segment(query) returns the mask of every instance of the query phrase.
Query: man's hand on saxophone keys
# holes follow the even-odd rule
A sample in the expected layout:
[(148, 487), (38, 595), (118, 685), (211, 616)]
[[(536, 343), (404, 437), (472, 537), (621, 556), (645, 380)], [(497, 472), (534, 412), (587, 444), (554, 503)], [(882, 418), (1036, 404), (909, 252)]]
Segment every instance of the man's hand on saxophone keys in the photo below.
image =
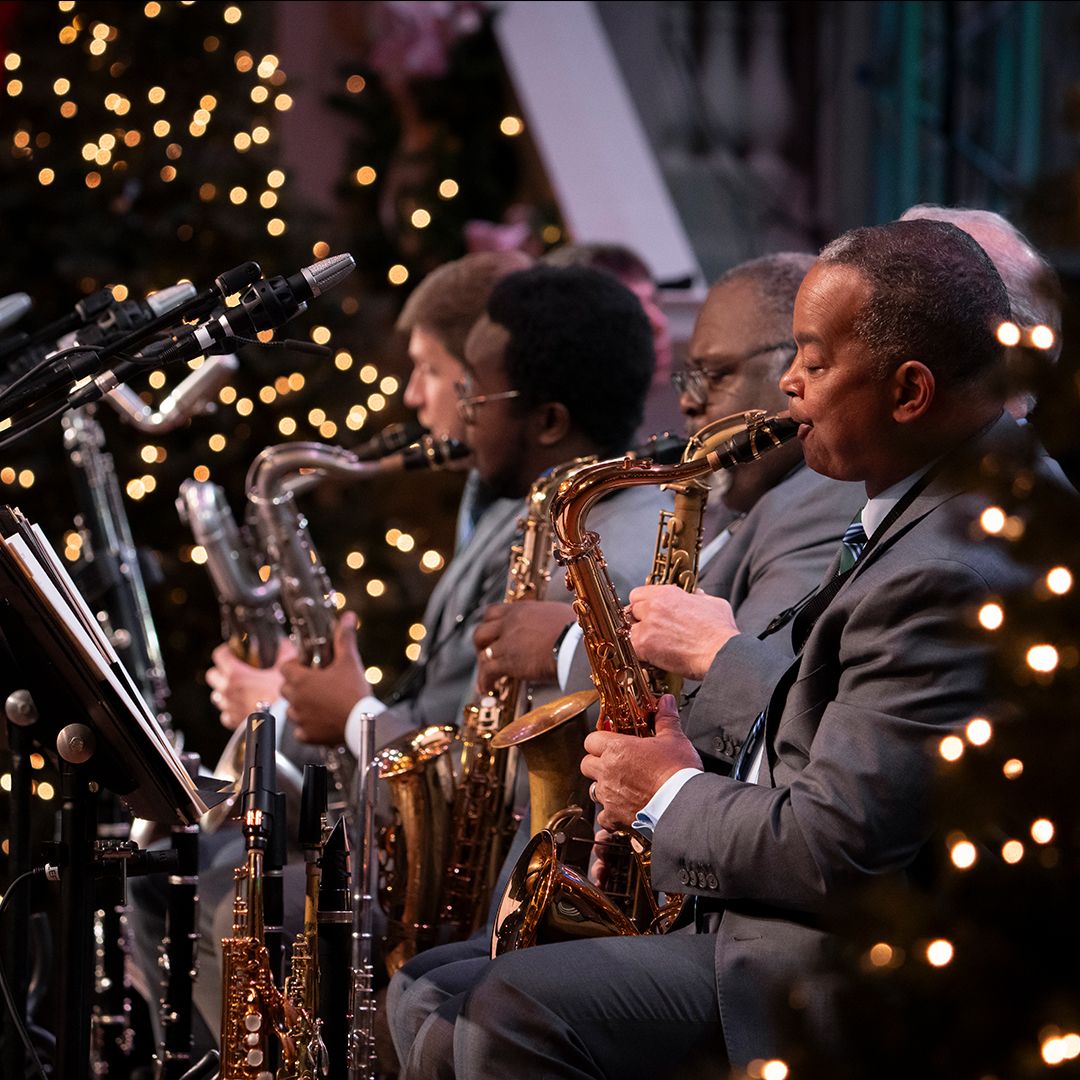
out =
[(281, 696), (282, 678), (281, 665), (295, 657), (295, 650), (288, 638), (283, 638), (279, 643), (274, 665), (268, 668), (256, 668), (237, 658), (228, 644), (224, 643), (217, 646), (212, 653), (213, 665), (205, 674), (206, 683), (211, 689), (211, 702), (220, 712), (222, 726), (232, 730), (245, 722), (247, 716), (262, 704), (270, 704)]
[(373, 693), (356, 643), (357, 617), (353, 612), (344, 612), (337, 624), (334, 636), (334, 660), (324, 668), (306, 667), (294, 658), (281, 668), (284, 679), (281, 692), (288, 704), (287, 719), (294, 725), (297, 736), (303, 742), (321, 745), (339, 745), (344, 741), (346, 724), (350, 712), (357, 702)]
[(728, 601), (699, 592), (687, 593), (675, 584), (641, 586), (632, 590), (625, 611), (630, 622), (631, 642), (637, 657), (659, 669), (700, 681), (705, 677), (719, 649), (740, 632)]
[(553, 647), (568, 624), (575, 620), (571, 604), (554, 601), (516, 600), (512, 603), (493, 604), (486, 609), (474, 633), (474, 644), (478, 653), (477, 688), (481, 693), (489, 692), (499, 678), (506, 676), (526, 680), (534, 684), (554, 683), (556, 679), (556, 665)]
[(683, 768), (703, 769), (701, 759), (682, 729), (674, 696), (666, 694), (661, 697), (655, 720), (655, 738), (646, 738), (603, 731), (593, 731), (586, 737), (584, 745), (587, 755), (581, 762), (581, 773), (595, 782), (590, 787), (590, 795), (597, 804), (597, 823), (606, 830), (628, 829), (638, 812), (644, 808), (664, 783)]

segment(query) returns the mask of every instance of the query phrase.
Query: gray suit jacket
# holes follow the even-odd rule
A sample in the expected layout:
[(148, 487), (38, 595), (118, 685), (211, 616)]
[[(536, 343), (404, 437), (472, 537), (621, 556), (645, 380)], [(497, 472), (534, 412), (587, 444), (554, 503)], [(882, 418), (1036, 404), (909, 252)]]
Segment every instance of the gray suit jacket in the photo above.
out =
[[(930, 483), (864, 557), (812, 629), (800, 656), (772, 695), (766, 750), (758, 785), (706, 773), (690, 779), (662, 816), (654, 836), (652, 870), (657, 887), (707, 897), (722, 911), (715, 948), (716, 989), (729, 1057), (738, 1067), (755, 1058), (787, 1057), (791, 1050), (784, 1019), (793, 987), (811, 988), (807, 1009), (817, 1031), (830, 1035), (836, 1018), (827, 980), (815, 982), (831, 939), (820, 923), (846, 891), (908, 868), (931, 833), (930, 796), (936, 742), (985, 708), (988, 642), (956, 633), (958, 618), (988, 596), (1028, 580), (997, 542), (972, 540), (966, 528), (985, 501), (964, 494), (965, 486), (942, 475)], [(699, 702), (719, 725), (748, 725), (748, 717), (731, 715), (743, 700), (716, 693)], [(1009, 440), (1012, 421), (1004, 417), (978, 446)], [(733, 686), (747, 678), (736, 652), (726, 664)]]
[[(700, 574), (699, 587), (706, 593), (729, 600), (741, 633), (720, 650), (683, 721), (686, 732), (701, 752), (732, 761), (754, 717), (762, 708), (774, 683), (793, 658), (790, 633), (785, 629), (759, 641), (758, 636), (776, 615), (799, 601), (816, 588), (836, 554), (845, 528), (866, 501), (862, 484), (839, 482), (820, 475), (801, 464), (758, 500), (745, 516), (729, 526), (730, 538)], [(740, 718), (734, 729), (719, 725), (711, 701), (718, 694), (731, 701), (727, 714)], [(745, 677), (732, 686), (726, 673), (728, 652), (740, 653)]]
[(501, 600), (505, 588), (510, 549), (524, 504), (520, 499), (498, 499), (483, 511), (468, 542), (457, 552), (444, 571), (425, 608), (423, 623), (427, 630), (421, 657), (412, 671), (420, 685), (408, 689), (402, 698), (379, 716), (376, 724), (380, 746), (420, 726), (432, 724), (458, 724), (464, 702), (470, 697), (475, 660), (473, 633), (485, 606)]

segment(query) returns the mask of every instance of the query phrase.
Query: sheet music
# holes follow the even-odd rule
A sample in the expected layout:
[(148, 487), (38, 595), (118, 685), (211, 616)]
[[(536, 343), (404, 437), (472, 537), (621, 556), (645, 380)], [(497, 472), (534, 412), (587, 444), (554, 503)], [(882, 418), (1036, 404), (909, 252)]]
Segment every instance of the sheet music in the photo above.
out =
[(72, 652), (81, 658), (98, 683), (107, 685), (128, 716), (138, 724), (193, 805), (203, 814), (207, 807), (149, 706), (139, 693), (97, 620), (38, 526), (32, 525), (16, 508), (9, 511), (15, 531), (0, 538), (3, 553), (17, 565), (25, 582), (38, 597), (41, 607), (55, 616), (51, 624), (61, 630), (72, 646)]

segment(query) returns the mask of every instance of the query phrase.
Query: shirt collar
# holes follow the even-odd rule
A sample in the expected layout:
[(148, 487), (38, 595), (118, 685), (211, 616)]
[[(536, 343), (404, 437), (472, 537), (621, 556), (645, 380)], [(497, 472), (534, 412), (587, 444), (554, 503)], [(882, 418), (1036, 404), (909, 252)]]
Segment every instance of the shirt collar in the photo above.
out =
[(867, 537), (871, 537), (898, 501), (902, 498), (906, 491), (932, 467), (935, 462), (930, 462), (873, 498), (869, 499), (861, 511), (861, 522)]

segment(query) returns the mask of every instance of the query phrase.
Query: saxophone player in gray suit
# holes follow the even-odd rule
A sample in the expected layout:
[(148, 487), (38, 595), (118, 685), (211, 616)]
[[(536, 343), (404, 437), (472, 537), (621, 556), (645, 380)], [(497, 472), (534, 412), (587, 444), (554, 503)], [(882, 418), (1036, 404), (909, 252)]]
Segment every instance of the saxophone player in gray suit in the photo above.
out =
[[(930, 837), (933, 758), (926, 749), (987, 708), (987, 640), (955, 633), (959, 614), (1027, 578), (998, 542), (974, 539), (966, 527), (985, 503), (974, 491), (973, 472), (951, 468), (993, 454), (1006, 463), (1020, 433), (1004, 411), (1003, 356), (993, 331), (1010, 313), (1003, 284), (983, 251), (967, 236), (944, 222), (911, 221), (852, 231), (826, 247), (800, 289), (794, 313), (795, 358), (781, 381), (810, 467), (828, 476), (864, 483), (867, 501), (817, 596), (791, 624), (797, 657), (769, 693), (767, 709), (739, 720), (751, 733), (732, 777), (708, 773), (680, 724), (673, 698), (663, 699), (651, 741), (594, 731), (581, 770), (593, 780), (602, 825), (650, 829), (656, 885), (697, 898), (695, 924), (670, 935), (563, 943), (509, 954), (490, 964), (464, 1001), (454, 1027), (453, 1053), (440, 1074), (472, 1079), (507, 1075), (559, 1077), (724, 1075), (755, 1060), (794, 1060), (797, 1033), (810, 1031), (843, 1053), (842, 1026), (825, 958), (834, 939), (827, 922), (848, 895), (888, 875), (904, 875)], [(754, 642), (729, 615), (727, 635), (713, 664), (723, 663), (729, 686), (762, 683), (753, 666)], [(733, 728), (739, 703), (705, 687), (692, 707)], [(1056, 483), (1044, 462), (1034, 473), (1039, 483)]]

